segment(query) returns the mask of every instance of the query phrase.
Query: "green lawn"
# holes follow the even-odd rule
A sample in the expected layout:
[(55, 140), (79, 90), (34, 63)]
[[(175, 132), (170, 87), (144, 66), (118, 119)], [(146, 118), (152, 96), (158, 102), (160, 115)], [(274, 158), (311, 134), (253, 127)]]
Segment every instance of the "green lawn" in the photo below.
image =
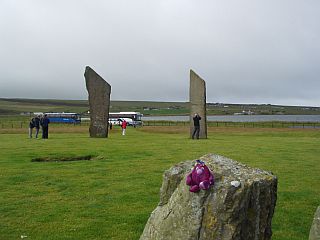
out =
[[(162, 173), (176, 163), (196, 158), (211, 152), (226, 156), (252, 166), (272, 171), (279, 178), (277, 206), (273, 220), (273, 240), (306, 240), (308, 236), (315, 209), (320, 203), (320, 130), (283, 130), (274, 129), (210, 128), (209, 139), (196, 141), (188, 139), (187, 128), (164, 127), (135, 129), (129, 128), (126, 136), (121, 136), (119, 128), (113, 129), (108, 139), (90, 139), (87, 133), (55, 133), (53, 126), (48, 140), (28, 139), (26, 134), (0, 134), (0, 239), (19, 239), (22, 234), (32, 239), (138, 239), (151, 212), (156, 206), (159, 200), (159, 191), (162, 181)], [(31, 158), (42, 157), (91, 155), (100, 156), (94, 161), (60, 162), (31, 162)]]

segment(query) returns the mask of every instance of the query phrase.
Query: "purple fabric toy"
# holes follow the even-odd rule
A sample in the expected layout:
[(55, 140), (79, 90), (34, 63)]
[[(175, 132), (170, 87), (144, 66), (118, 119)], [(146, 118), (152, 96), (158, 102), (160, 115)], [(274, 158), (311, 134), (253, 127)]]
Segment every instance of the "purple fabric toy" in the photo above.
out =
[(190, 186), (189, 192), (197, 192), (201, 189), (205, 190), (209, 189), (210, 186), (214, 184), (214, 177), (210, 170), (209, 169), (205, 164), (204, 162), (200, 160), (196, 160), (197, 162), (194, 167), (191, 173), (187, 176), (186, 180), (186, 184)]

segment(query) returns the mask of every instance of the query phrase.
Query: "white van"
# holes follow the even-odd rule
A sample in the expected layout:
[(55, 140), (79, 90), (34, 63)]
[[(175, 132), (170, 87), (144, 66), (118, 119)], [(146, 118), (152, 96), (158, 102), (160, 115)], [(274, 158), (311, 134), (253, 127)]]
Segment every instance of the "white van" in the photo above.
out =
[(122, 121), (124, 120), (126, 121), (128, 126), (132, 126), (134, 125), (134, 121), (130, 118), (116, 118), (118, 119), (113, 118), (109, 118), (109, 124), (112, 123), (112, 125), (121, 125)]

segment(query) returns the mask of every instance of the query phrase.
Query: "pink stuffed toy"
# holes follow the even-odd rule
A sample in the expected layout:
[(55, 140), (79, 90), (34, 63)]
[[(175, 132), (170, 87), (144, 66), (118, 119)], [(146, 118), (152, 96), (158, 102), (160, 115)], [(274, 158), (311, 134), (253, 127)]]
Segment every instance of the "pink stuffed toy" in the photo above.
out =
[(205, 164), (204, 162), (200, 160), (196, 160), (197, 162), (192, 171), (187, 177), (186, 180), (186, 184), (190, 186), (189, 192), (197, 192), (201, 189), (205, 190), (209, 189), (210, 186), (214, 184), (214, 177), (210, 170), (209, 169)]

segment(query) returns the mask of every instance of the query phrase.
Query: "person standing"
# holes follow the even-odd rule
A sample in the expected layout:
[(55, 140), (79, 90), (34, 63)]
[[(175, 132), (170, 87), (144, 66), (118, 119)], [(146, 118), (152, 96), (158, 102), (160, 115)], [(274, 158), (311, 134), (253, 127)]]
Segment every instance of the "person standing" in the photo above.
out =
[(34, 122), (34, 118), (32, 118), (29, 123), (29, 138), (32, 138), (32, 135), (33, 129), (35, 126)]
[(194, 128), (192, 136), (192, 139), (194, 139), (195, 135), (197, 139), (199, 139), (200, 127), (200, 123), (201, 117), (197, 114), (199, 113), (196, 113), (193, 118), (194, 124)]
[(48, 139), (48, 128), (50, 121), (48, 117), (47, 118), (47, 114), (45, 114), (41, 120), (40, 125), (41, 123), (42, 129), (42, 138), (44, 139)]
[(38, 138), (38, 135), (40, 127), (40, 115), (37, 115), (34, 119), (34, 126), (36, 130), (35, 134), (35, 138)]
[(121, 125), (122, 131), (122, 135), (124, 136), (126, 132), (127, 123), (126, 120), (123, 120)]

